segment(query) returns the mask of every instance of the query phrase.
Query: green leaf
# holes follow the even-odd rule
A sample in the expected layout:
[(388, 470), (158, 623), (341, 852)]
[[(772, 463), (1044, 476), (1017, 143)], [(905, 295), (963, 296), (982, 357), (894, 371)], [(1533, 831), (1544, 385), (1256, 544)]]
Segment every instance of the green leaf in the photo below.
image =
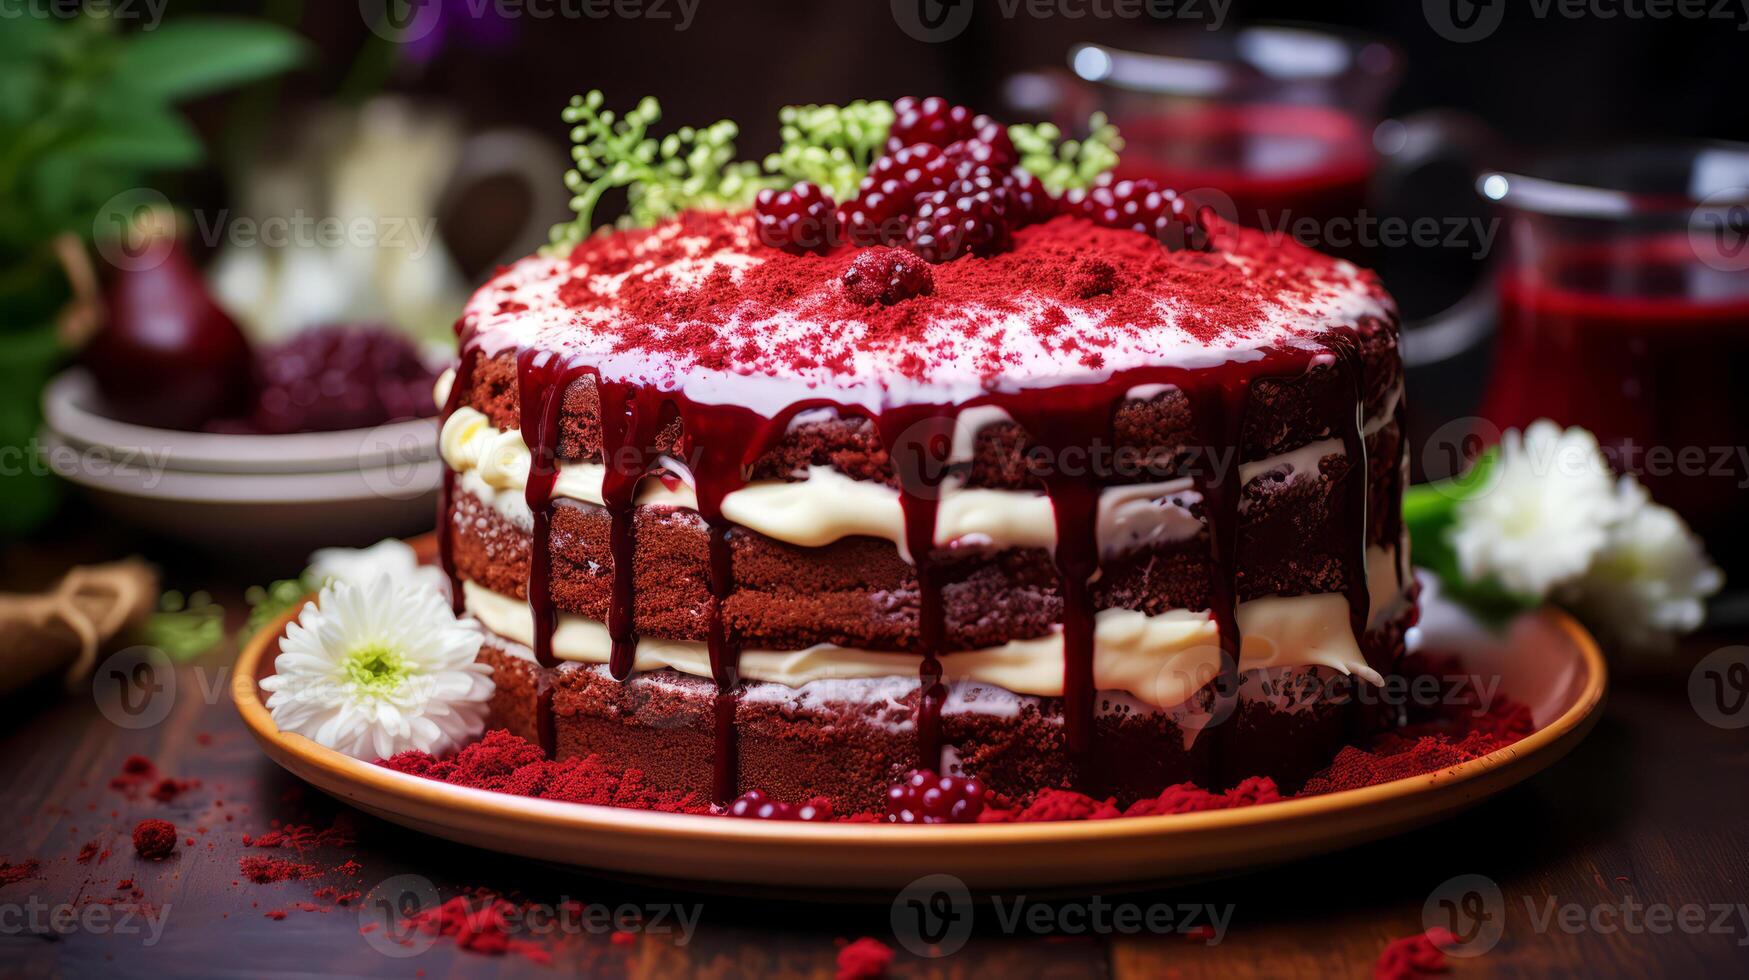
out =
[(205, 18), (180, 20), (162, 25), (156, 30), (131, 36), (115, 67), (120, 80), (141, 94), (172, 102), (273, 75), (300, 62), (307, 48), (299, 36), (276, 25), (246, 21)]
[(204, 154), (203, 145), (196, 134), (179, 115), (161, 106), (134, 105), (125, 117), (102, 118), (93, 129), (63, 141), (45, 153), (40, 166), (58, 168), (98, 163), (134, 169), (152, 169), (184, 166), (199, 162)]

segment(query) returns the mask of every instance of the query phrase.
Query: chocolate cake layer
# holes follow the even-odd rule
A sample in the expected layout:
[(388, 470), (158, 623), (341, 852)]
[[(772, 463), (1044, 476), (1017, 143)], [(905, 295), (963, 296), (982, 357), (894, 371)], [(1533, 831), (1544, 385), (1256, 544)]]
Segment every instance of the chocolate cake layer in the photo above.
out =
[[(915, 571), (890, 541), (852, 536), (820, 548), (800, 548), (739, 527), (731, 533), (733, 587), (726, 598), (725, 617), (737, 636), (752, 647), (776, 650), (801, 649), (820, 642), (876, 650), (909, 650), (916, 640), (917, 590)], [(1239, 599), (1341, 592), (1347, 585), (1342, 552), (1352, 544), (1337, 537), (1334, 513), (1351, 472), (1345, 455), (1324, 457), (1318, 474), (1284, 479), (1268, 473), (1246, 486), (1239, 535)], [(1044, 548), (1008, 549), (938, 549), (935, 556), (944, 577), (948, 649), (976, 649), (1048, 633), (1062, 619), (1054, 559)], [(642, 507), (635, 518), (635, 629), (643, 635), (703, 642), (708, 631), (709, 567), (707, 530), (695, 513), (663, 507)], [(1155, 615), (1169, 609), (1207, 610), (1211, 565), (1206, 527), (1196, 536), (1143, 548), (1107, 561), (1095, 590), (1097, 607), (1133, 609)], [(550, 585), (557, 609), (605, 622), (615, 583), (608, 514), (600, 507), (565, 501), (553, 508)], [(472, 494), (458, 493), (451, 516), (456, 564), (462, 578), (506, 595), (527, 599), (529, 536)], [(1390, 470), (1400, 451), (1394, 423), (1368, 439), (1370, 545), (1389, 548)], [(1188, 509), (1200, 518), (1200, 503)]]
[[(1253, 775), (1268, 775), (1288, 790), (1328, 763), (1345, 742), (1356, 712), (1351, 680), (1322, 668), (1246, 672), (1236, 706), (1225, 716), (1210, 716), (1215, 702), (1211, 688), (1183, 707), (1165, 712), (1145, 708), (1117, 693), (1100, 696), (1094, 762), (1079, 788), (1097, 797), (1116, 796), (1122, 805), (1182, 781), (1221, 787)], [(839, 815), (881, 810), (886, 787), (916, 767), (915, 679), (897, 677), (798, 692), (772, 684), (742, 684), (734, 710), (739, 736), (738, 784), (785, 802), (827, 797)], [(641, 770), (656, 789), (710, 795), (716, 686), (707, 679), (658, 670), (617, 683), (602, 666), (565, 665), (552, 669), (557, 756), (597, 756), (617, 767)], [(1061, 699), (1025, 697), (985, 686), (967, 700), (968, 689), (956, 689), (942, 715), (945, 771), (979, 778), (996, 791), (1023, 803), (1045, 788), (1068, 788), (1073, 777), (1064, 761)], [(537, 667), (511, 644), (492, 641), (482, 654), (501, 680), (489, 724), (532, 739), (537, 716), (534, 688)], [(1400, 648), (1406, 618), (1369, 633), (1367, 645)]]

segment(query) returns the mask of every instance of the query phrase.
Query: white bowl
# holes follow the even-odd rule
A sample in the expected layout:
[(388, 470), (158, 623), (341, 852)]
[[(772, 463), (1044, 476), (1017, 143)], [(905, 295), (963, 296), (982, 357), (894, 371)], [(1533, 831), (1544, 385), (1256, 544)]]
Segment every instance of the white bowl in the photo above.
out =
[(387, 537), (417, 533), (433, 527), (442, 463), (430, 461), (318, 473), (258, 474), (184, 472), (116, 455), (117, 450), (77, 446), (49, 428), (42, 430), (40, 441), (49, 469), (82, 488), (95, 504), (125, 521), (156, 534), (225, 555), (246, 564), (279, 563), (294, 571), (314, 548), (332, 545), (365, 545)]
[(84, 369), (70, 369), (52, 380), (42, 396), (45, 422), (65, 443), (84, 449), (112, 449), (149, 460), (158, 469), (215, 473), (329, 473), (438, 460), (437, 419), (408, 420), (366, 429), (283, 435), (241, 435), (178, 431), (130, 424), (105, 417), (98, 412), (99, 400), (93, 378)]

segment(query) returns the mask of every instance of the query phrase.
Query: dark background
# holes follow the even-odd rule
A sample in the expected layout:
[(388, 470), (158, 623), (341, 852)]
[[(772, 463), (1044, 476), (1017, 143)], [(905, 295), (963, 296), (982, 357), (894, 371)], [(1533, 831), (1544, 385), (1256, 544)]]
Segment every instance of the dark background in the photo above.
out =
[[(1089, 39), (1140, 49), (1169, 30), (1200, 32), (1205, 21), (1032, 17), (1024, 4), (1006, 18), (1000, 0), (975, 0), (969, 28), (946, 43), (920, 43), (899, 30), (887, 0), (700, 0), (688, 30), (675, 31), (676, 20), (522, 16), (500, 29), (445, 31), (445, 42), (433, 60), (416, 64), (382, 51), (356, 4), (339, 0), (297, 8), (284, 2), (222, 5), (225, 11), (254, 11), (293, 24), (316, 45), (312, 63), (278, 85), (276, 122), (230, 154), (275, 153), (275, 135), (290, 132), (301, 106), (379, 81), (384, 89), (448, 103), (473, 126), (521, 125), (564, 141), (559, 111), (572, 94), (600, 87), (613, 105), (629, 106), (646, 94), (661, 99), (668, 124), (704, 124), (726, 116), (740, 123), (742, 156), (754, 158), (775, 147), (778, 107), (789, 104), (934, 94), (1003, 114), (1002, 82), (1016, 72), (1063, 65), (1070, 46)], [(1749, 106), (1742, 74), (1749, 55), (1749, 11), (1731, 7), (1731, 19), (1669, 19), (1537, 16), (1528, 0), (1513, 0), (1498, 31), (1476, 43), (1451, 43), (1430, 28), (1420, 0), (1317, 3), (1233, 1), (1224, 21), (1227, 28), (1264, 21), (1321, 22), (1390, 38), (1407, 53), (1407, 72), (1385, 111), (1395, 115), (1436, 107), (1462, 110), (1489, 121), (1505, 148), (1475, 162), (1502, 166), (1515, 156), (1613, 140), (1664, 137), (1743, 139), (1749, 136)], [(228, 97), (202, 108), (198, 118), (210, 132), (231, 131), (235, 115), (257, 111), (261, 102)], [(485, 263), (494, 243), (459, 241), (450, 241), (463, 265)], [(223, 197), (222, 177), (208, 173), (195, 196)], [(579, 9), (560, 0), (533, 0), (538, 9)], [(424, 0), (453, 7), (468, 11), (468, 0)], [(1097, 0), (1064, 0), (1071, 7), (1093, 7)], [(1595, 0), (1611, 10), (1622, 0)]]

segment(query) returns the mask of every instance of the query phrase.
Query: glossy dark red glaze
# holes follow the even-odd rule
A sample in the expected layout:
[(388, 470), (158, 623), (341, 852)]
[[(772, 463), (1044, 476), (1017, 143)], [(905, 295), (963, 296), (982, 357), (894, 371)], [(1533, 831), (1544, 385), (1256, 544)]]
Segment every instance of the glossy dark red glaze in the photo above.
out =
[[(1059, 463), (1066, 464), (1078, 450), (1114, 445), (1114, 412), (1131, 390), (1169, 384), (1184, 392), (1191, 406), (1197, 441), (1191, 476), (1203, 503), (1213, 569), (1209, 603), (1223, 656), (1216, 711), (1229, 710), (1237, 696), (1241, 639), (1236, 616), (1238, 600), (1239, 459), (1247, 405), (1257, 380), (1300, 376), (1321, 360), (1332, 359), (1344, 382), (1325, 417), (1343, 420), (1330, 435), (1342, 439), (1350, 463), (1338, 533), (1354, 543), (1340, 557), (1356, 642), (1366, 630), (1369, 605), (1366, 577), (1367, 477), (1360, 349), (1352, 330), (1328, 332), (1321, 343), (1266, 348), (1251, 358), (1195, 369), (1160, 366), (1118, 371), (1098, 381), (984, 393), (961, 404), (889, 404), (871, 416), (899, 477), (906, 546), (918, 579), (917, 653), (922, 659), (916, 722), (920, 766), (939, 771), (941, 756), (942, 665), (945, 627), (939, 564), (933, 560), (936, 513), (944, 481), (950, 477), (954, 419), (965, 408), (999, 406)], [(556, 665), (550, 642), (557, 618), (552, 594), (550, 543), (553, 487), (558, 474), (561, 405), (573, 383), (587, 376), (599, 392), (606, 509), (610, 516), (614, 577), (608, 627), (614, 643), (609, 670), (620, 680), (631, 674), (637, 640), (633, 580), (635, 495), (639, 481), (659, 464), (658, 435), (677, 417), (684, 435), (679, 450), (697, 493), (699, 514), (709, 530), (711, 596), (709, 650), (718, 699), (714, 716), (713, 789), (719, 801), (733, 800), (739, 792), (736, 717), (740, 643), (721, 613), (733, 583), (732, 538), (737, 532), (721, 513), (722, 499), (745, 484), (750, 464), (779, 439), (796, 412), (830, 406), (847, 415), (865, 410), (822, 397), (796, 402), (771, 418), (739, 405), (699, 403), (677, 390), (601, 375), (600, 367), (542, 350), (525, 348), (517, 358), (521, 424), (532, 457), (526, 499), (534, 518), (528, 592), (534, 623), (534, 654), (544, 668)], [(1094, 749), (1096, 698), (1094, 667), (1096, 617), (1090, 584), (1099, 571), (1098, 499), (1115, 474), (1060, 464), (1039, 475), (1053, 504), (1058, 542), (1055, 555), (1063, 612), (1065, 744), (1076, 772), (1083, 772)], [(551, 684), (540, 685), (541, 736), (551, 736)], [(465, 339), (459, 376), (479, 357), (472, 339)], [(447, 530), (441, 547), (446, 571), (455, 576)], [(466, 386), (458, 375), (446, 416)], [(446, 499), (453, 491), (453, 475), (446, 474)]]

